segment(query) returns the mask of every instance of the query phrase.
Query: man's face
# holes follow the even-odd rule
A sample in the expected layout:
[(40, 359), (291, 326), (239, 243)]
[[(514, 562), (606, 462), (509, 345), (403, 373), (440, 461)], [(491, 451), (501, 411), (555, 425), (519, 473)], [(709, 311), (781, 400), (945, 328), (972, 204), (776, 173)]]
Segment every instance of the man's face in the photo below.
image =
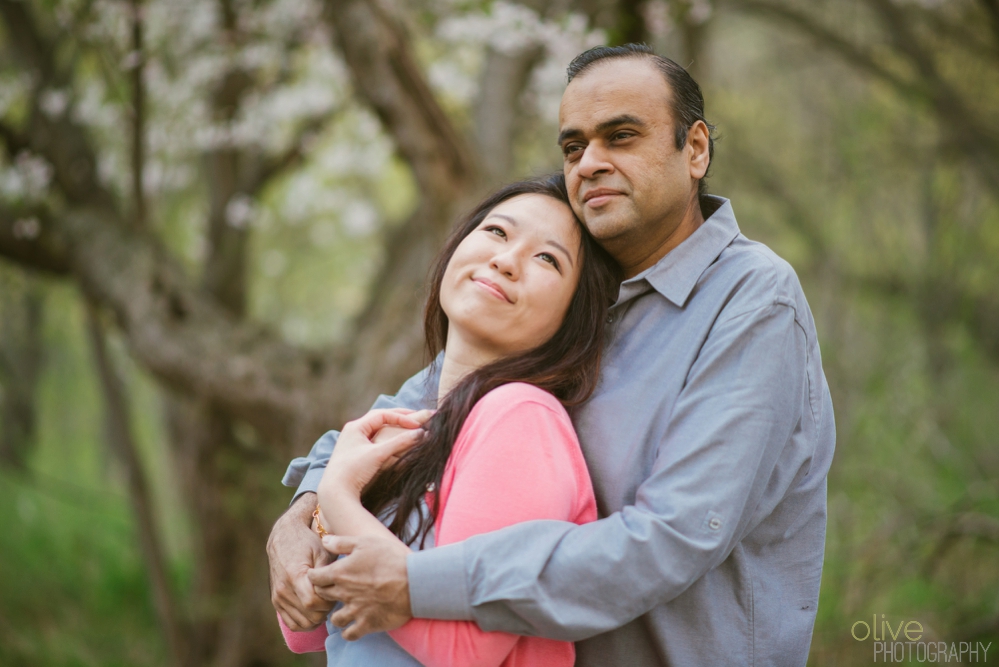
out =
[(696, 190), (696, 179), (704, 174), (692, 168), (692, 154), (689, 145), (679, 150), (675, 147), (673, 121), (669, 106), (671, 91), (662, 74), (649, 61), (639, 58), (621, 58), (598, 63), (569, 82), (561, 102), (559, 143), (564, 157), (564, 168), (571, 206), (593, 235), (622, 265), (627, 272), (660, 249), (682, 220)]

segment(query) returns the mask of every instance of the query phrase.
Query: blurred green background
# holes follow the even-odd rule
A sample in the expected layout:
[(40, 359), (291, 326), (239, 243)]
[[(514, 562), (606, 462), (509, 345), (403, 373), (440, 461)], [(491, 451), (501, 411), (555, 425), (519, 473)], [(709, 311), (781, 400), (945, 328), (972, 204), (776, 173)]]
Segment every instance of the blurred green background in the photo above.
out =
[[(837, 452), (829, 478), (829, 524), (821, 598), (809, 665), (851, 665), (872, 662), (872, 644), (853, 640), (850, 626), (861, 619), (920, 620), (930, 641), (992, 643), (987, 662), (999, 655), (999, 74), (999, 5), (989, 0), (497, 2), (422, 0), (406, 3), (299, 0), (3, 0), (0, 30), (0, 231), (0, 665), (311, 664), (284, 652), (274, 626), (257, 633), (250, 619), (270, 619), (262, 552), (267, 529), (291, 494), (278, 485), (285, 461), (308, 450), (316, 429), (304, 428), (278, 439), (250, 419), (220, 408), (235, 458), (207, 459), (186, 444), (177, 406), (198, 393), (150, 364), (114, 295), (93, 286), (78, 258), (53, 270), (16, 244), (98, 205), (66, 185), (58, 152), (71, 149), (32, 130), (62, 121), (80, 130), (94, 158), (94, 178), (122, 220), (142, 219), (139, 231), (241, 322), (250, 322), (282, 345), (340, 361), (378, 356), (356, 344), (372, 299), (397, 258), (391, 246), (434, 214), (447, 219), (475, 194), (514, 177), (561, 168), (554, 140), (565, 66), (576, 53), (594, 44), (644, 40), (689, 68), (704, 88), (707, 114), (719, 133), (708, 190), (731, 199), (744, 234), (768, 244), (795, 266), (814, 313), (838, 422)], [(378, 77), (349, 56), (354, 47), (339, 30), (366, 3), (381, 24), (348, 26), (411, 55), (414, 71), (477, 167), (463, 190), (445, 191), (452, 209), (431, 198), (418, 161), (357, 76)], [(189, 483), (210, 468), (231, 486), (215, 516), (252, 537), (238, 546), (213, 544), (202, 499)], [(130, 436), (121, 441), (96, 362), (95, 324), (113, 374), (121, 381)], [(331, 429), (387, 387), (377, 382), (349, 399), (316, 399)], [(219, 160), (231, 158), (239, 175), (258, 163), (274, 166), (249, 187), (230, 187), (219, 203)], [(234, 253), (240, 296), (233, 301), (204, 275)], [(207, 590), (201, 584), (213, 555), (240, 573), (230, 590)], [(159, 588), (142, 541), (153, 534), (162, 563)], [(225, 233), (238, 240), (235, 250), (220, 251)], [(193, 641), (190, 627), (212, 627)], [(256, 581), (245, 598), (239, 581)]]

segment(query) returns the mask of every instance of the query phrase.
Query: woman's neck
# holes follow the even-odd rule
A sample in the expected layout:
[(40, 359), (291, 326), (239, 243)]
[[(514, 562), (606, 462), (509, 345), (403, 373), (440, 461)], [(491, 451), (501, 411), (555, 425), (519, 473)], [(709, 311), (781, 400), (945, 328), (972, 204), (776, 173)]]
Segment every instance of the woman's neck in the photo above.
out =
[(468, 374), (498, 359), (500, 355), (493, 351), (487, 350), (469, 341), (452, 327), (448, 332), (443, 360), (441, 368), (438, 396), (438, 403)]

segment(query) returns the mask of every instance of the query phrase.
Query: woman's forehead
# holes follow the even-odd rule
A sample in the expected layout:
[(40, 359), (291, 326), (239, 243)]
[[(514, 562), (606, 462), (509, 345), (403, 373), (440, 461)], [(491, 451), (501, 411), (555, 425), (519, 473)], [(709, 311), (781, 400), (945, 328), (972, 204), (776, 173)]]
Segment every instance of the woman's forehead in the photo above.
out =
[(567, 238), (577, 238), (579, 233), (578, 223), (573, 212), (567, 203), (544, 194), (527, 193), (516, 196), (502, 202), (493, 208), (485, 217), (499, 217), (505, 219), (516, 227), (523, 227), (532, 231), (554, 233)]

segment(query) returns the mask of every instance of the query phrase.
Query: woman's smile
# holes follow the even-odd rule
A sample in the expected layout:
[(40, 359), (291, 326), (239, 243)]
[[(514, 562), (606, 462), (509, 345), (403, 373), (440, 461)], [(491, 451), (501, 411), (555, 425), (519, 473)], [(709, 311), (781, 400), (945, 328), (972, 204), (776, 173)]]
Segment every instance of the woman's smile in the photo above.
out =
[[(456, 248), (446, 268), (440, 291), (440, 304), (449, 321), (448, 338), (461, 338), (463, 346), (471, 346), (487, 356), (504, 356), (530, 349), (551, 337), (561, 324), (578, 283), (578, 255), (581, 239), (579, 228), (571, 210), (566, 204), (545, 195), (524, 194), (499, 203)], [(445, 348), (452, 352), (450, 341)]]
[(499, 299), (510, 303), (514, 303), (503, 288), (494, 282), (482, 277), (473, 277), (472, 281), (480, 287), (486, 292), (494, 296)]

